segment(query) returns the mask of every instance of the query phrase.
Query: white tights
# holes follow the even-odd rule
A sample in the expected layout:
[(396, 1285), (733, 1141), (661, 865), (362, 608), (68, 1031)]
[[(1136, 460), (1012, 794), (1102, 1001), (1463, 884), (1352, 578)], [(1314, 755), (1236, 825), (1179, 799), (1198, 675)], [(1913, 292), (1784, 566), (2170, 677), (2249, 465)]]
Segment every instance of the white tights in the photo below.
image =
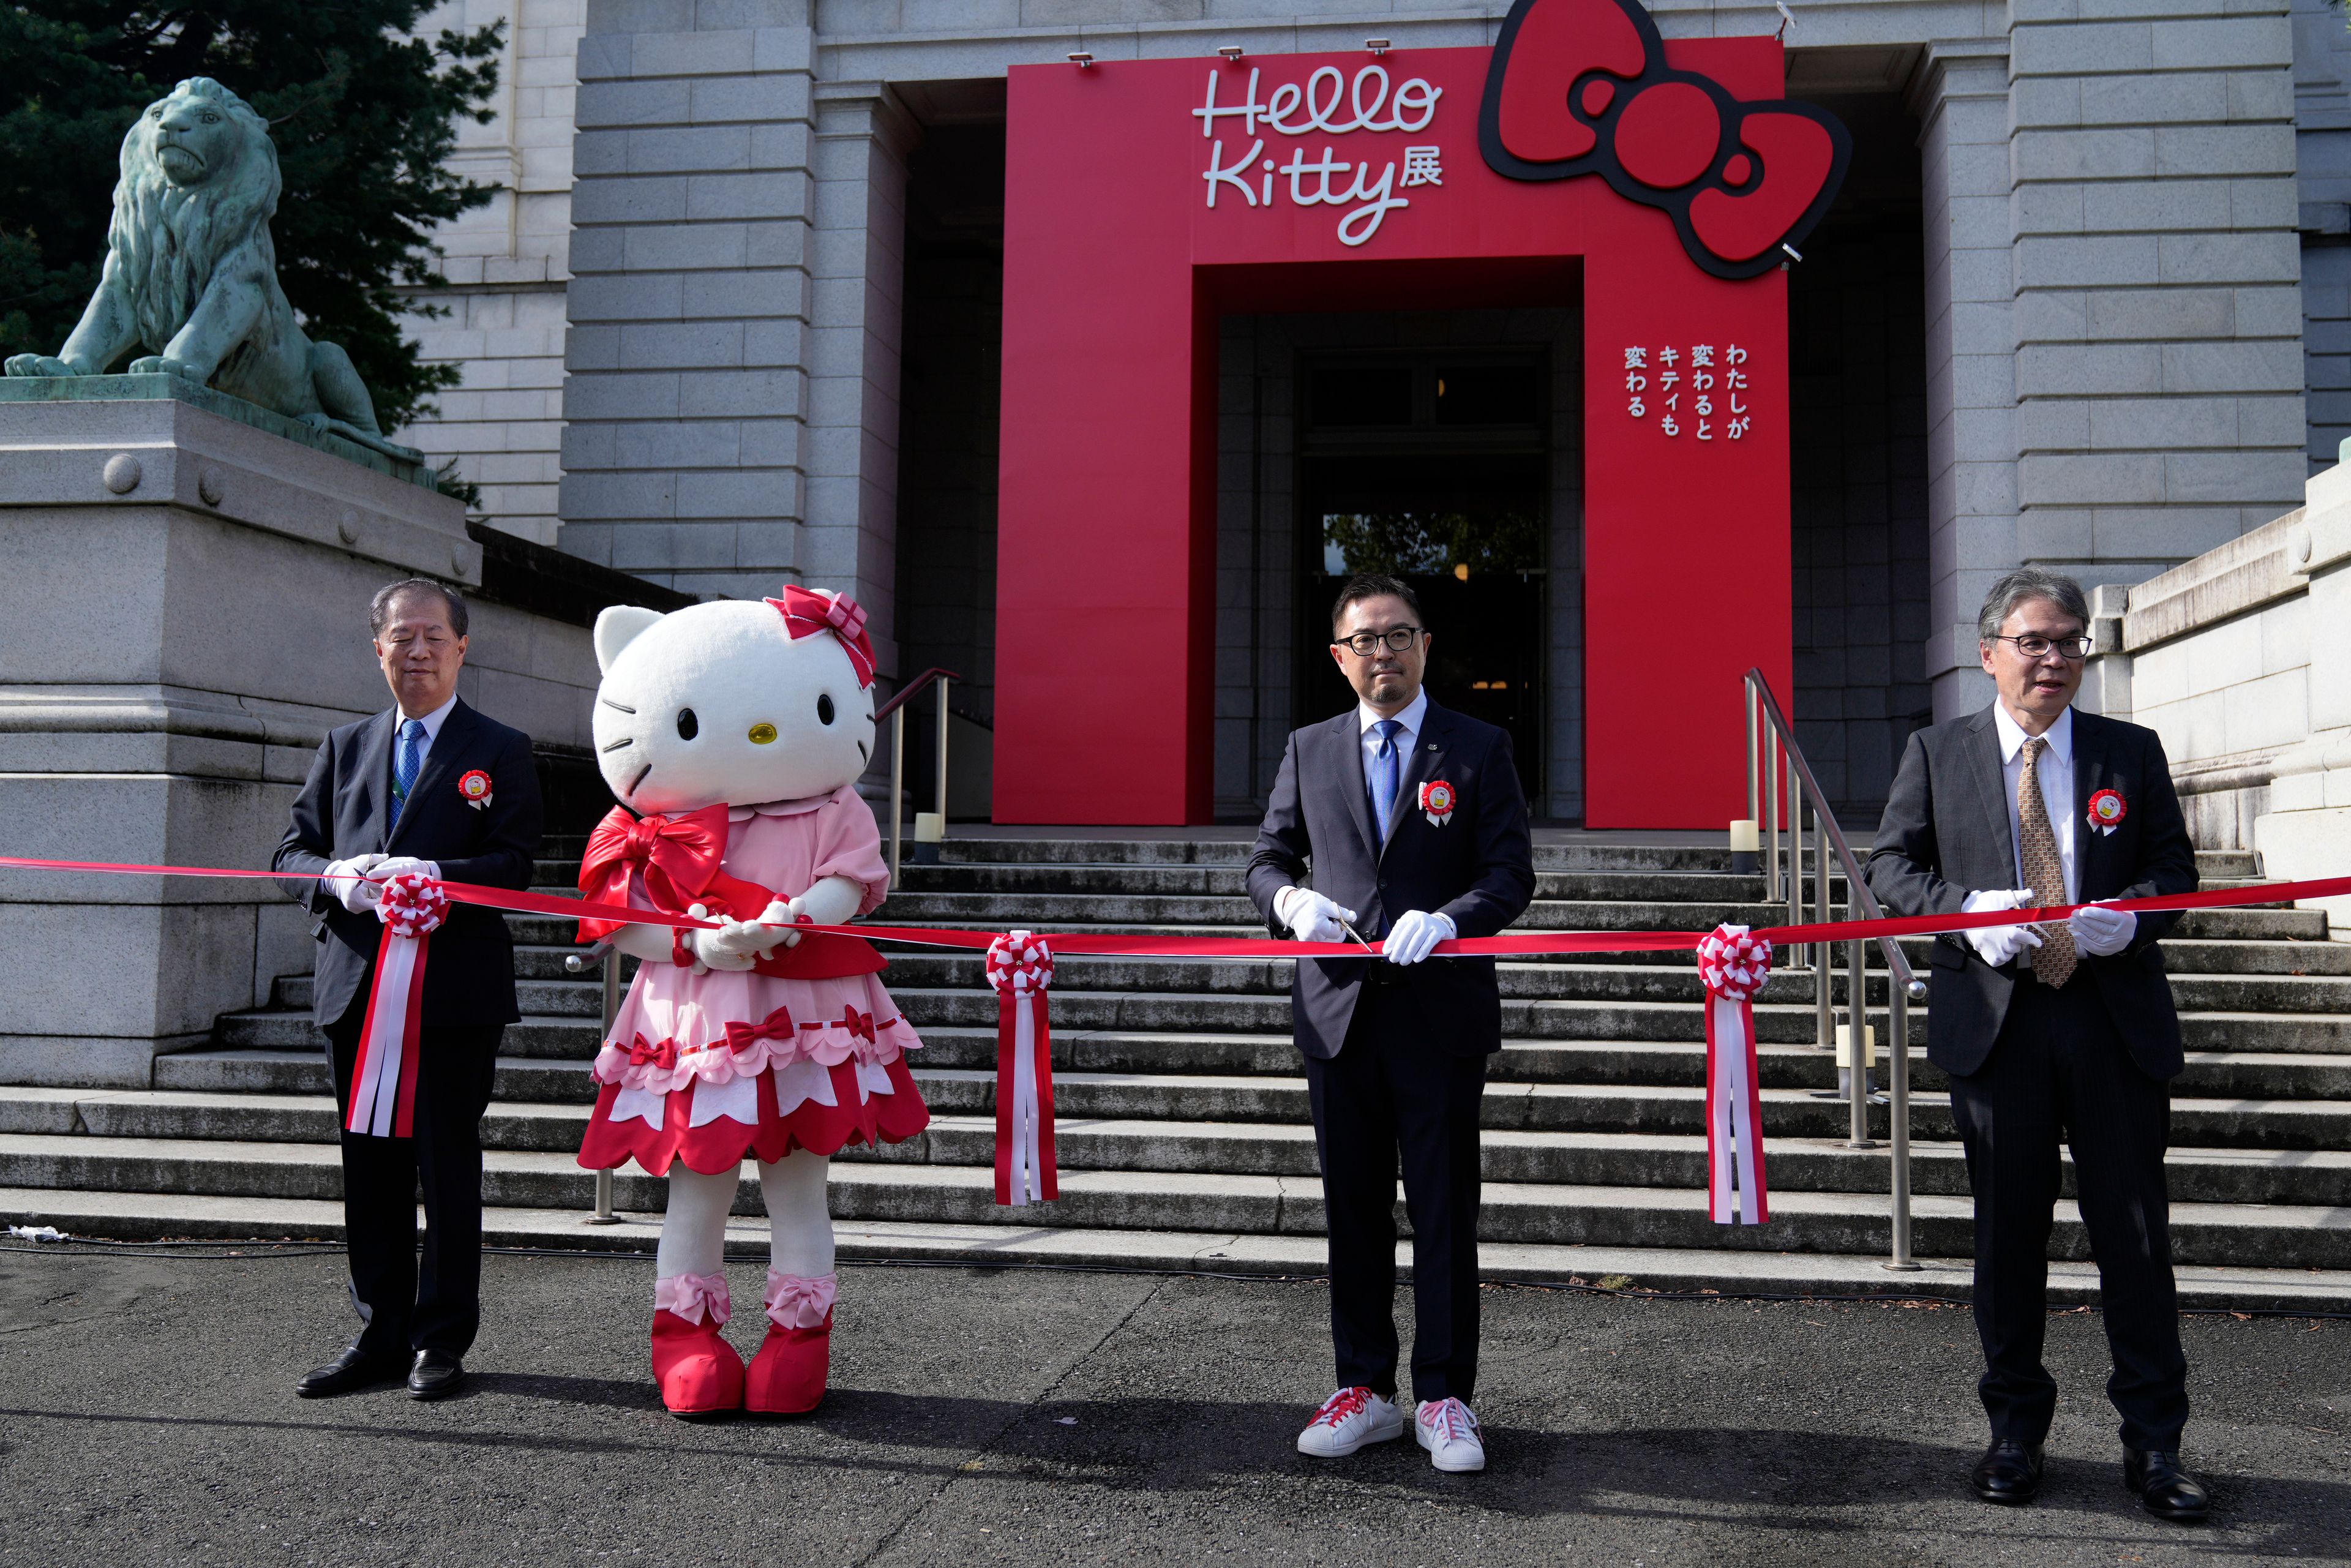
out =
[[(771, 1267), (781, 1274), (814, 1278), (834, 1271), (834, 1240), (827, 1197), (828, 1157), (796, 1149), (779, 1162), (758, 1165), (771, 1230)], [(682, 1161), (674, 1162), (669, 1176), (667, 1211), (659, 1243), (656, 1272), (659, 1277), (722, 1273), (726, 1223), (738, 1189), (740, 1168), (710, 1175), (694, 1171)]]

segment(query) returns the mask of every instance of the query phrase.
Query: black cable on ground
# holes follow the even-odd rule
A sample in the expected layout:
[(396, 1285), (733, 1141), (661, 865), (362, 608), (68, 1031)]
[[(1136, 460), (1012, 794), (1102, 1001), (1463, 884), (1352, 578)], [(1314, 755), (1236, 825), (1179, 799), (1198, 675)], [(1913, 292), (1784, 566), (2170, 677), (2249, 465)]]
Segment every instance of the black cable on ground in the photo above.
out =
[[(1601, 1285), (1579, 1281), (1489, 1279), (1479, 1282), (1496, 1288), (1665, 1302), (1739, 1302), (1925, 1306), (1972, 1309), (1971, 1298), (1919, 1292), (1816, 1293), (1751, 1291), (1670, 1291)], [(61, 1247), (83, 1252), (119, 1253), (189, 1260), (230, 1260), (340, 1254), (347, 1249), (340, 1243), (178, 1239), (146, 1241), (89, 1239), (67, 1235), (30, 1246), (0, 1244), (0, 1252), (57, 1253)], [(1228, 1271), (1194, 1268), (1008, 1260), (846, 1258), (840, 1260), (851, 1267), (987, 1270), (1194, 1278), (1249, 1283), (1327, 1283), (1328, 1275)], [(541, 1247), (484, 1246), (484, 1255), (591, 1260), (650, 1261), (656, 1254), (643, 1249), (573, 1249)], [(2325, 1321), (2351, 1321), (2351, 1312), (2268, 1307), (2182, 1307), (2181, 1316), (2283, 1317)], [(764, 1261), (766, 1252), (726, 1252), (725, 1262), (745, 1264)], [(2103, 1311), (2090, 1302), (2079, 1308), (2049, 1308), (2053, 1313)], [(193, 1245), (214, 1249), (207, 1251), (177, 1250)]]

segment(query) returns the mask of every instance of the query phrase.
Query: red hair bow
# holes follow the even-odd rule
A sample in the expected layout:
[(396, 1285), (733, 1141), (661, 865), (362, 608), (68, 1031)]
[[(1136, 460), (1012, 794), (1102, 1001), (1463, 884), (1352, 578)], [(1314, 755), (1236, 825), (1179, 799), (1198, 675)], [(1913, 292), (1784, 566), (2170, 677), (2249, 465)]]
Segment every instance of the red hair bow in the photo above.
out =
[(1850, 140), (1839, 120), (1812, 105), (1791, 100), (1741, 101), (1708, 77), (1668, 67), (1655, 22), (1636, 0), (1517, 0), (1499, 34), (1479, 116), (1479, 143), (1488, 166), (1509, 179), (1546, 182), (1597, 172), (1622, 197), (1667, 213), (1690, 258), (1706, 272), (1726, 278), (1753, 277), (1778, 265), (1780, 246), (1805, 236), (1832, 204), (1849, 159)]
[(850, 596), (786, 585), (782, 598), (765, 601), (780, 613), (793, 641), (828, 631), (837, 637), (849, 655), (862, 688), (872, 686), (876, 668), (875, 653), (866, 631), (867, 612)]

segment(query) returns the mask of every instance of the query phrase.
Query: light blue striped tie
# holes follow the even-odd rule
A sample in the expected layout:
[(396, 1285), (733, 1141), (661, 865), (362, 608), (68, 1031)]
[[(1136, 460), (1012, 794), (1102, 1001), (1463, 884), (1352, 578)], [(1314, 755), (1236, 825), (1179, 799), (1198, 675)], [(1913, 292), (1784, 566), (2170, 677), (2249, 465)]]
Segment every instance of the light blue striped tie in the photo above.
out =
[(1394, 739), (1403, 727), (1396, 719), (1383, 719), (1371, 727), (1378, 738), (1369, 780), (1369, 790), (1381, 843), (1388, 836), (1399, 783), (1399, 755)]
[(425, 728), (421, 720), (410, 719), (403, 724), (401, 730), (402, 745), (396, 762), (390, 816), (392, 826), (396, 827), (421, 768)]

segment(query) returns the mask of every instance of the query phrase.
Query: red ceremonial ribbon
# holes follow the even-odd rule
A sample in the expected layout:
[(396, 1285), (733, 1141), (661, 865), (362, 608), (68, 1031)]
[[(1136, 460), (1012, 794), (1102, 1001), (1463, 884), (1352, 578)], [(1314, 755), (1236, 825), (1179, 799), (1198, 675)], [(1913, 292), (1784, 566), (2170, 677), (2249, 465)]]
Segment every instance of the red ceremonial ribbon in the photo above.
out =
[(1707, 1129), (1709, 1215), (1718, 1223), (1762, 1224), (1770, 1218), (1763, 1160), (1757, 1051), (1751, 1003), (1770, 976), (1771, 945), (1740, 926), (1722, 925), (1702, 939), (1698, 947), (1698, 964), (1707, 992)]
[(1053, 1128), (1049, 995), (1053, 974), (1051, 945), (1026, 931), (1014, 931), (991, 940), (986, 962), (986, 975), (999, 995), (998, 1072), (996, 1089), (997, 1125), (995, 1201), (1014, 1207), (1059, 1197)]
[(383, 927), (352, 1072), (346, 1130), (355, 1134), (404, 1139), (412, 1136), (423, 998), (430, 934), (444, 921), (451, 898), (439, 883), (419, 873), (402, 873), (384, 880), (375, 911)]

